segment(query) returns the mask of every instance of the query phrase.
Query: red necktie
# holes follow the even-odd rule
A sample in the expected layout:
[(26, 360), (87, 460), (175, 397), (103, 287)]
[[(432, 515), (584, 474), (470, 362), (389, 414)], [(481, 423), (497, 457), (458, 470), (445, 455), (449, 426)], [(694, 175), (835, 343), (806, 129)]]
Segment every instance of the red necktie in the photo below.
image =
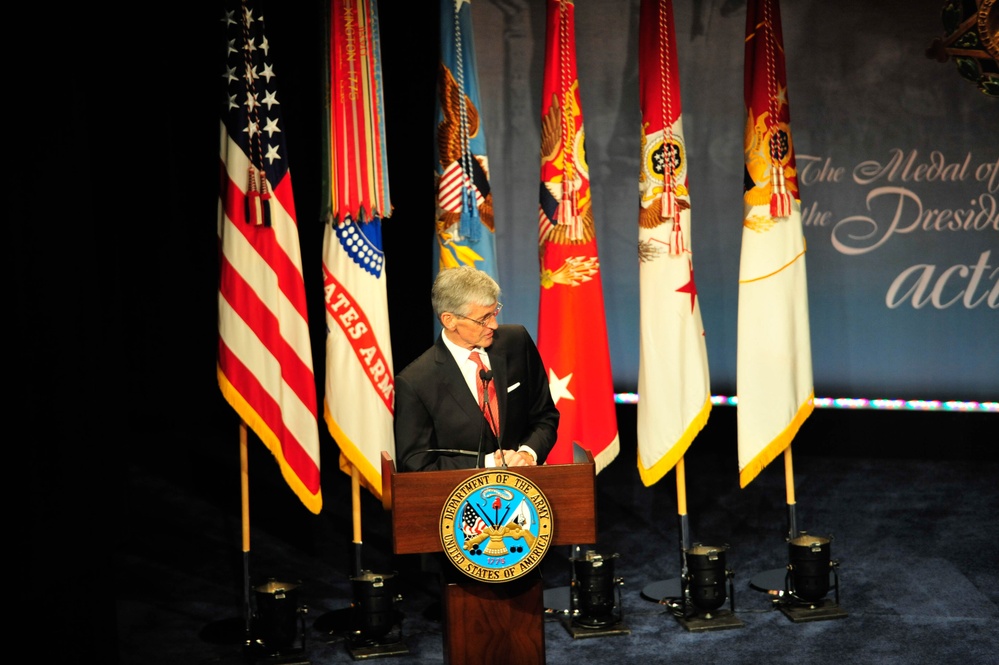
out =
[[(477, 394), (480, 410), (485, 414), (487, 419), (494, 434), (498, 436), (498, 424), (496, 416), (498, 405), (494, 381), (488, 381), (488, 411), (486, 411), (486, 405), (484, 401), (483, 386), (483, 381), (477, 372), (476, 377)], [(480, 371), (488, 371), (477, 351), (472, 351), (469, 358), (475, 362)]]

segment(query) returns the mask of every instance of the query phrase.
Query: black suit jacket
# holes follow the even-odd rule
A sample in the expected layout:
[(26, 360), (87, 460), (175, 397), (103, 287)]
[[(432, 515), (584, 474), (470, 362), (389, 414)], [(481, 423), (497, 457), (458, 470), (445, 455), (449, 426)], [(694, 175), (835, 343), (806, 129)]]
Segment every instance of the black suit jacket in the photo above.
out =
[[(434, 345), (399, 373), (395, 379), (395, 415), (394, 419), (396, 460), (399, 471), (440, 469), (475, 468), (481, 436), (483, 454), (495, 451), (497, 443), (453, 356), (442, 339), (438, 338)], [(513, 450), (527, 444), (537, 455), (539, 464), (543, 463), (556, 441), (559, 413), (553, 402), (541, 357), (527, 330), (522, 325), (500, 325), (494, 334), (492, 345), (487, 349), (499, 406), (500, 429), (499, 446)], [(469, 454), (423, 452), (433, 449), (459, 449)]]

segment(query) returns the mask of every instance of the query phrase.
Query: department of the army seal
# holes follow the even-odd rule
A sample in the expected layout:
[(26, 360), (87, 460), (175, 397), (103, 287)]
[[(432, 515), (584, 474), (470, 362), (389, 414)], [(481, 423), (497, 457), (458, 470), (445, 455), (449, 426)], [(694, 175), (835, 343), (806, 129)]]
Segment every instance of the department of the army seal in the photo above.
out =
[(552, 512), (547, 499), (537, 485), (523, 476), (505, 469), (490, 469), (472, 476), (456, 486), (444, 503), (439, 523), (440, 537), (444, 552), (450, 561), (465, 574), (480, 581), (502, 583), (518, 578), (535, 568), (548, 550), (553, 534)]

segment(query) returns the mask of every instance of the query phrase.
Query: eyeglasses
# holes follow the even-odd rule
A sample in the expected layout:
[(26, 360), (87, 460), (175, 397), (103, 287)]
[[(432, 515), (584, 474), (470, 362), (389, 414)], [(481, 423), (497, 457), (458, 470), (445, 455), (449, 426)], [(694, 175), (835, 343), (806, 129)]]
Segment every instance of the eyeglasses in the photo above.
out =
[(503, 307), (502, 303), (497, 302), (495, 310), (479, 319), (475, 319), (457, 314), (454, 314), (457, 318), (464, 319), (479, 325), (481, 327), (485, 327), (494, 319), (499, 315)]

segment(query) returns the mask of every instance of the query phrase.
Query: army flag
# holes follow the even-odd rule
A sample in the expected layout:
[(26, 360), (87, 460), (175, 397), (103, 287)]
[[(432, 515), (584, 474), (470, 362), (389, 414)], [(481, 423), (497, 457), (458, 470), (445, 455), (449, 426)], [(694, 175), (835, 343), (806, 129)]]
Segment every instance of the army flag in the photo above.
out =
[(652, 486), (673, 468), (707, 421), (711, 408), (707, 350), (694, 277), (691, 232), (691, 206), (688, 184), (687, 154), (682, 125), (679, 70), (671, 0), (642, 0), (639, 23), (639, 87), (642, 122), (638, 245), (640, 292), (640, 328), (637, 421), (638, 470), (645, 486)]
[(340, 469), (348, 474), (357, 469), (361, 485), (381, 498), (381, 452), (394, 453), (393, 415), (394, 401), (394, 376), (389, 330), (385, 258), (382, 240), (382, 220), (391, 215), (385, 150), (384, 117), (377, 7), (373, 0), (328, 0), (327, 100), (328, 118), (325, 135), (323, 278), (326, 327), (326, 365), (324, 415), (329, 430), (340, 449)]
[(279, 70), (264, 32), (264, 13), (261, 0), (226, 3), (223, 21), (225, 40), (224, 94), (221, 107), (220, 190), (217, 227), (219, 244), (218, 339), (217, 378), (224, 398), (273, 454), (288, 485), (311, 512), (318, 514), (322, 506), (317, 399), (296, 213), (278, 93)]
[(785, 451), (814, 406), (814, 400), (803, 229), (794, 148), (791, 131), (779, 2), (775, 0), (749, 0), (747, 8), (745, 51), (745, 103), (747, 115), (745, 129), (744, 216), (739, 277), (738, 329), (737, 337), (738, 459), (741, 487), (745, 487), (778, 455)]
[(471, 12), (471, 0), (440, 0), (440, 56), (437, 84), (435, 160), (436, 208), (436, 242), (434, 246), (434, 273), (461, 265), (473, 265), (498, 280), (496, 261), (494, 218), (484, 129), (480, 113), (479, 89)]
[(549, 376), (550, 389), (560, 416), (557, 444), (546, 459), (549, 464), (572, 463), (574, 442), (592, 453), (598, 473), (618, 455), (619, 443), (600, 268), (584, 142), (584, 126), (576, 64), (574, 3), (568, 0), (547, 0), (547, 25), (541, 120), (541, 173), (539, 219), (540, 298), (539, 307), (538, 347)]

